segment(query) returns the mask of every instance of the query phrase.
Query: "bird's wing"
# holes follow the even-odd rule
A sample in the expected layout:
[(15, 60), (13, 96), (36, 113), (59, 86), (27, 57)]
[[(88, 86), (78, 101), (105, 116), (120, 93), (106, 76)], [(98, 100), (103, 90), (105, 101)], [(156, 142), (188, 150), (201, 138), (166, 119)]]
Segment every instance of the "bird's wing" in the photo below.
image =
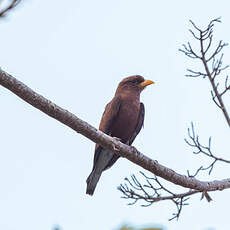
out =
[[(109, 135), (110, 135), (111, 127), (115, 119), (117, 118), (119, 111), (121, 103), (121, 99), (120, 96), (115, 96), (110, 103), (108, 103), (103, 114), (99, 127), (99, 131), (100, 130)], [(99, 154), (101, 151), (102, 147), (98, 145), (96, 145), (94, 157), (94, 165), (95, 165), (98, 158)]]
[(118, 114), (120, 107), (121, 103), (121, 99), (120, 96), (117, 96), (113, 98), (111, 102), (106, 105), (105, 110), (102, 117), (99, 127), (99, 130), (103, 131), (104, 133), (109, 134), (110, 132), (111, 127)]
[[(144, 104), (142, 103), (140, 103), (140, 109), (139, 113), (138, 120), (135, 130), (132, 136), (128, 142), (125, 144), (131, 145), (134, 140), (140, 131), (144, 124), (144, 119), (145, 111)], [(110, 161), (108, 163), (106, 167), (105, 166), (105, 170), (109, 168), (116, 162), (119, 157), (117, 154), (114, 154)]]
[(140, 109), (138, 119), (137, 125), (135, 130), (131, 138), (130, 139), (128, 144), (131, 145), (138, 134), (143, 126), (144, 126), (144, 121), (145, 111), (144, 104), (142, 103), (140, 103)]

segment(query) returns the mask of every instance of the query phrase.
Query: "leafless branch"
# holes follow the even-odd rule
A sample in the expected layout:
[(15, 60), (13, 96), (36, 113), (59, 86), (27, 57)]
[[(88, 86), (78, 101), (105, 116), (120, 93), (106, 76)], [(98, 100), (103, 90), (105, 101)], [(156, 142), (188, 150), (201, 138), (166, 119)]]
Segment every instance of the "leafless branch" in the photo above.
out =
[(200, 59), (201, 57), (196, 54), (193, 50), (189, 42), (188, 41), (187, 46), (185, 44), (181, 45), (183, 46), (183, 49), (179, 49), (179, 51), (183, 52), (185, 55), (191, 58), (196, 59), (196, 58)]
[(16, 8), (16, 6), (22, 1), (20, 0), (10, 0), (6, 2), (9, 2), (7, 6), (3, 8), (2, 6), (1, 8), (1, 5), (3, 5), (1, 2), (0, 6), (0, 18), (5, 17), (8, 12)]
[(172, 214), (174, 215), (168, 220), (178, 219), (181, 213), (183, 206), (188, 205), (187, 201), (191, 195), (203, 192), (195, 190), (190, 190), (186, 192), (180, 193), (176, 193), (171, 191), (164, 186), (154, 174), (152, 178), (147, 176), (142, 172), (140, 172), (144, 178), (146, 182), (144, 184), (138, 180), (136, 176), (135, 175), (131, 175), (131, 179), (125, 178), (126, 183), (119, 185), (118, 190), (122, 192), (123, 195), (122, 198), (131, 200), (132, 201), (128, 205), (132, 205), (140, 201), (146, 203), (141, 205), (143, 207), (147, 207), (153, 204), (154, 203), (161, 201), (171, 201), (176, 207), (176, 212)]
[(227, 74), (225, 81), (225, 89), (221, 92), (223, 93), (220, 93), (221, 98), (229, 89), (230, 91), (230, 84), (228, 82), (228, 76)]
[[(224, 90), (221, 93), (218, 89), (219, 83), (216, 78), (225, 70), (230, 66), (228, 65), (223, 66), (223, 53), (221, 53), (224, 47), (229, 45), (220, 40), (216, 48), (211, 53), (210, 49), (212, 48), (213, 36), (213, 28), (215, 24), (221, 22), (219, 17), (216, 19), (212, 20), (209, 24), (206, 29), (202, 29), (197, 26), (194, 22), (190, 20), (191, 24), (192, 24), (193, 30), (189, 30), (195, 39), (199, 42), (200, 48), (200, 52), (195, 52), (189, 42), (185, 45), (183, 45), (183, 49), (178, 49), (182, 52), (188, 57), (197, 59), (201, 61), (205, 70), (205, 74), (199, 71), (195, 71), (190, 69), (187, 70), (191, 73), (185, 76), (192, 77), (199, 77), (208, 78), (211, 84), (212, 88), (212, 98), (215, 103), (222, 111), (227, 122), (230, 128), (230, 117), (228, 112), (224, 104), (222, 97), (225, 94), (230, 91), (230, 86), (228, 83), (228, 77), (225, 78)], [(211, 64), (208, 63), (211, 61)], [(210, 53), (212, 54), (207, 54)]]
[(186, 70), (192, 74), (187, 74), (186, 77), (198, 77), (202, 76), (204, 78), (208, 75), (206, 74), (198, 71), (190, 70), (192, 69), (188, 69)]
[[(230, 163), (230, 160), (228, 160), (218, 157), (212, 153), (211, 146), (211, 137), (209, 137), (208, 145), (206, 146), (205, 146), (200, 143), (199, 136), (195, 134), (195, 129), (193, 123), (191, 123), (191, 128), (192, 129), (188, 128), (188, 135), (189, 139), (185, 139), (186, 143), (190, 146), (196, 149), (192, 152), (195, 154), (202, 154), (212, 159), (212, 161), (210, 165), (206, 167), (201, 166), (196, 172), (193, 176), (194, 177), (201, 171), (209, 170), (209, 175), (210, 175), (216, 162), (220, 161), (221, 162)], [(191, 176), (189, 173), (188, 171), (188, 175)]]
[[(213, 28), (215, 23), (220, 22), (220, 17), (211, 21), (207, 27), (207, 28), (203, 30), (196, 25), (193, 21), (190, 21), (192, 25), (194, 30), (189, 30), (192, 34), (195, 39), (199, 42), (200, 47), (200, 51), (194, 55), (201, 61), (205, 69), (205, 73), (188, 69), (189, 74), (185, 75), (191, 77), (208, 77), (212, 87), (211, 94), (214, 102), (222, 111), (229, 126), (230, 126), (230, 118), (223, 101), (221, 97), (230, 90), (230, 86), (228, 82), (228, 75), (225, 79), (224, 88), (221, 93), (218, 88), (220, 86), (220, 82), (216, 81), (217, 77), (226, 69), (230, 66), (229, 65), (223, 66), (223, 53), (218, 56), (218, 55), (223, 49), (227, 44), (220, 40), (216, 48), (208, 57), (208, 53), (212, 47), (213, 37)], [(208, 170), (209, 174), (211, 173), (216, 162), (221, 161), (221, 162), (230, 163), (230, 161), (222, 158), (218, 157), (212, 153), (211, 148), (211, 137), (209, 138), (209, 142), (207, 146), (202, 145), (199, 140), (199, 136), (195, 134), (193, 123), (188, 131), (189, 140), (185, 139), (188, 145), (195, 148), (194, 154), (203, 154), (208, 157), (213, 159), (211, 163), (206, 167), (201, 166), (201, 167), (197, 169), (193, 177), (197, 176), (199, 172), (203, 171)], [(185, 47), (183, 46), (187, 53), (194, 52), (191, 45)], [(209, 64), (209, 61), (212, 61), (212, 64)], [(191, 176), (189, 173), (188, 171), (188, 175)]]

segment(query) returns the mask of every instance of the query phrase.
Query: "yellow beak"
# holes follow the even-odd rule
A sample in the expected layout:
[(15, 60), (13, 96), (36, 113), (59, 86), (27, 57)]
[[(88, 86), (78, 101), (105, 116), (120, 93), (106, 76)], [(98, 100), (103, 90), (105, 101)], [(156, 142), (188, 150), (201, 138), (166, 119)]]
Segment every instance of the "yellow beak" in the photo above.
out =
[(155, 82), (150, 80), (145, 80), (144, 82), (140, 83), (140, 84), (141, 87), (145, 87), (152, 84), (155, 84)]

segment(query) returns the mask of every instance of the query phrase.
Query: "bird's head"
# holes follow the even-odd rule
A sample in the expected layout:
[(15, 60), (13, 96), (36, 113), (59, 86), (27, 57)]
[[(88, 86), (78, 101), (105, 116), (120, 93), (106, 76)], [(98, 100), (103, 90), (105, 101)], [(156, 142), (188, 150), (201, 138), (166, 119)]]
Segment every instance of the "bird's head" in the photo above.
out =
[(120, 82), (116, 91), (116, 94), (124, 93), (127, 92), (136, 93), (140, 94), (143, 89), (147, 86), (151, 84), (152, 84), (156, 83), (150, 80), (145, 80), (144, 77), (143, 77), (139, 75), (135, 75), (133, 76), (132, 76), (125, 78)]

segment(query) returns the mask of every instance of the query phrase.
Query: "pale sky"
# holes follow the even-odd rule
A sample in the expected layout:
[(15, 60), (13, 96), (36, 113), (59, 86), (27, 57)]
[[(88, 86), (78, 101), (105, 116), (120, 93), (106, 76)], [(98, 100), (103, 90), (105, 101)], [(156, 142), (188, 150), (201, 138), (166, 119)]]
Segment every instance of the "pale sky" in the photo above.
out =
[[(229, 1), (205, 1), (104, 0), (71, 0), (64, 2), (59, 0), (43, 1), (34, 0), (23, 2), (15, 11), (10, 13), (4, 21), (0, 21), (1, 43), (0, 67), (13, 75), (39, 93), (93, 125), (97, 128), (105, 106), (112, 98), (118, 83), (121, 79), (130, 75), (139, 74), (156, 82), (142, 93), (141, 100), (146, 105), (145, 126), (133, 144), (143, 153), (180, 173), (185, 174), (187, 169), (195, 170), (200, 166), (208, 163), (205, 157), (192, 155), (192, 150), (184, 142), (189, 124), (193, 120), (204, 145), (208, 140), (209, 135), (213, 137), (213, 148), (218, 155), (229, 159), (229, 130), (222, 114), (211, 100), (209, 82), (203, 79), (193, 79), (184, 77), (187, 67), (201, 68), (197, 62), (193, 62), (178, 52), (181, 45), (191, 39), (188, 31), (190, 18), (203, 27), (212, 19), (221, 16), (223, 23), (216, 26), (214, 30), (216, 42), (220, 39), (230, 43), (230, 26)], [(192, 197), (189, 206), (185, 207), (178, 221), (167, 222), (176, 208), (169, 202), (160, 202), (147, 208), (140, 207), (141, 202), (133, 206), (127, 206), (127, 201), (120, 198), (121, 194), (116, 188), (125, 178), (133, 173), (137, 174), (142, 169), (125, 159), (121, 159), (109, 170), (102, 175), (93, 198), (85, 194), (86, 186), (85, 181), (92, 167), (94, 143), (32, 107), (4, 88), (0, 87), (1, 128), (0, 137), (1, 142), (0, 155), (0, 228), (6, 230), (20, 229), (27, 230), (50, 230), (54, 224), (59, 224), (65, 230), (87, 229), (106, 230), (116, 230), (123, 222), (140, 226), (150, 224), (163, 226), (169, 230), (205, 230), (210, 229), (229, 230), (229, 190), (211, 193), (213, 201), (208, 203), (197, 195)], [(200, 178), (205, 180), (222, 179), (229, 177), (229, 166), (220, 163), (215, 166), (212, 177), (204, 176)], [(228, 46), (225, 50), (225, 63), (230, 65), (230, 51)], [(224, 103), (230, 104), (229, 96)], [(173, 187), (178, 193), (183, 190)]]

